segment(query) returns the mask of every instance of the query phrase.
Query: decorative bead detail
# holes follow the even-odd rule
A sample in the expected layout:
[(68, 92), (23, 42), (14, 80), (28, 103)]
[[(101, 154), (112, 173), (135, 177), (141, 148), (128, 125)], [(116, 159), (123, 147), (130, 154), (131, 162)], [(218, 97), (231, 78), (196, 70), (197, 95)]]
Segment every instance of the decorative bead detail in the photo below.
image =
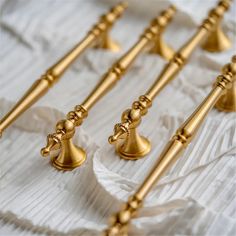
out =
[(126, 7), (126, 4), (124, 3), (122, 3), (118, 5), (111, 9), (109, 13), (105, 15), (102, 15), (99, 22), (95, 25), (94, 26), (91, 31), (88, 32), (92, 34), (96, 37), (100, 35), (102, 33), (106, 32), (114, 22), (116, 19), (120, 17)]
[(56, 144), (60, 144), (62, 139), (67, 139), (72, 138), (75, 132), (75, 127), (81, 125), (83, 121), (83, 119), (87, 117), (88, 114), (86, 109), (82, 106), (81, 105), (77, 105), (74, 111), (70, 111), (67, 115), (67, 119), (59, 121), (56, 126), (56, 133), (49, 135), (48, 142), (49, 145), (53, 143), (55, 144), (50, 146), (54, 146)]
[(179, 129), (173, 137), (172, 140), (176, 140), (180, 141), (183, 145), (187, 145), (190, 141), (190, 139), (192, 135), (188, 133), (185, 129)]
[(132, 109), (138, 110), (138, 108), (141, 112), (141, 115), (145, 115), (147, 112), (149, 107), (150, 108), (152, 104), (151, 100), (147, 97), (148, 96), (143, 95), (141, 96), (140, 96), (138, 101), (135, 101), (132, 105)]
[(216, 25), (222, 17), (224, 13), (224, 12), (228, 10), (230, 5), (230, 1), (228, 0), (223, 0), (218, 3), (217, 7), (209, 11), (208, 18), (209, 19), (206, 19), (200, 27), (205, 28), (206, 30), (210, 30), (214, 27), (212, 26), (216, 26)]
[(84, 117), (85, 119), (88, 115), (88, 112), (87, 111), (83, 106), (79, 105), (77, 105), (74, 109), (74, 111), (70, 111), (67, 115), (67, 119), (74, 123), (76, 127), (77, 126), (78, 126), (82, 124)]
[(109, 229), (105, 232), (105, 235), (110, 236), (116, 236), (127, 235), (127, 226), (131, 219), (137, 211), (141, 206), (142, 205), (142, 201), (136, 197), (136, 195), (132, 196), (131, 196), (126, 204), (125, 203), (124, 209), (119, 212), (113, 216), (111, 217), (110, 221), (111, 225)]
[(162, 12), (160, 16), (152, 21), (149, 27), (145, 30), (144, 34), (141, 35), (141, 38), (145, 38), (148, 40), (152, 40), (157, 36), (160, 34), (160, 33), (172, 19), (174, 14), (176, 10), (173, 6), (171, 7), (165, 11)]
[(132, 105), (132, 109), (128, 109), (125, 111), (123, 113), (121, 118), (122, 122), (115, 125), (114, 131), (114, 135), (109, 138), (110, 141), (108, 142), (112, 143), (116, 142), (122, 135), (126, 134), (127, 136), (127, 138), (130, 134), (130, 129), (136, 128), (140, 123), (141, 121), (141, 117), (147, 113), (149, 107), (151, 107), (152, 103), (150, 99), (147, 96), (143, 95), (141, 96), (140, 96), (138, 101), (135, 101)]
[(125, 72), (125, 68), (123, 68), (121, 64), (119, 62), (115, 64), (114, 64), (112, 68), (109, 70), (108, 74), (110, 73), (114, 73), (116, 75), (117, 79), (120, 79), (124, 72)]
[(48, 82), (49, 86), (51, 86), (55, 83), (58, 78), (59, 77), (54, 76), (52, 71), (48, 71), (43, 75), (42, 75), (41, 79), (44, 80), (46, 80)]
[(215, 85), (222, 88), (222, 89), (226, 89), (230, 87), (231, 86), (232, 78), (233, 75), (231, 74), (232, 75), (228, 74), (227, 74), (225, 75), (221, 75), (217, 77), (217, 80)]
[(172, 61), (174, 63), (175, 63), (180, 67), (181, 67), (185, 64), (186, 60), (181, 54), (182, 53), (176, 53), (173, 58)]

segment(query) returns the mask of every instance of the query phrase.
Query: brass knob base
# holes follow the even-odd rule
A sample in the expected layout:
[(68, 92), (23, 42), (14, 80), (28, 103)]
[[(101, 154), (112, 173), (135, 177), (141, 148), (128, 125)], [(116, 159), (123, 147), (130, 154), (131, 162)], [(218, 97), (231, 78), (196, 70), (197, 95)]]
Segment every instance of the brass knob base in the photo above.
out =
[(62, 158), (60, 156), (53, 158), (51, 162), (54, 167), (59, 170), (68, 171), (72, 170), (82, 165), (86, 159), (86, 153), (82, 150), (84, 149), (80, 149), (80, 153), (79, 154), (78, 152), (76, 157), (78, 160), (77, 162), (67, 163), (60, 162), (60, 161)]
[(221, 96), (221, 97), (216, 104), (215, 107), (217, 109), (220, 111), (227, 112), (236, 112), (236, 82), (233, 82), (232, 88), (227, 91), (226, 92), (225, 94)]
[(73, 144), (71, 139), (69, 140), (63, 140), (62, 145), (61, 151), (59, 155), (53, 158), (52, 158), (51, 162), (54, 167), (59, 170), (69, 171), (74, 169), (78, 167), (83, 164), (86, 159), (86, 153), (82, 148), (78, 147)]
[(231, 106), (227, 106), (227, 104), (222, 103), (219, 101), (215, 106), (216, 109), (222, 112), (236, 112), (236, 102), (235, 104)]
[(121, 46), (118, 43), (111, 39), (111, 37), (107, 34), (105, 34), (105, 35), (101, 40), (95, 47), (96, 48), (100, 48), (109, 50), (113, 52), (119, 52), (121, 50)]
[[(144, 157), (149, 153), (151, 149), (151, 145), (150, 141), (146, 138), (142, 136), (139, 136), (138, 139), (134, 140), (130, 140), (132, 141), (130, 143), (128, 139), (127, 142), (126, 142), (120, 145), (118, 144), (116, 147), (116, 151), (119, 156), (123, 159), (130, 160), (136, 160), (140, 159)], [(135, 142), (132, 142), (133, 141)]]
[(203, 49), (210, 52), (219, 52), (224, 51), (230, 48), (231, 46), (231, 42), (230, 40), (225, 34), (220, 27), (217, 27), (217, 29), (209, 35), (209, 36), (205, 42), (202, 46)]
[(77, 163), (73, 163), (66, 165), (68, 164), (60, 163), (57, 159), (57, 157), (53, 158), (51, 161), (51, 163), (56, 169), (65, 171), (69, 171), (74, 169), (82, 165), (86, 159), (86, 153), (84, 152), (85, 155), (83, 156), (81, 156), (81, 161), (80, 159)]
[(216, 103), (215, 108), (219, 110), (219, 111), (228, 112), (236, 112), (236, 96), (234, 101), (227, 101), (225, 97), (223, 97)]
[(172, 59), (175, 53), (173, 49), (168, 45), (165, 42), (162, 38), (161, 35), (157, 41), (156, 40), (155, 46), (148, 52), (152, 54), (157, 54), (159, 55), (168, 61)]

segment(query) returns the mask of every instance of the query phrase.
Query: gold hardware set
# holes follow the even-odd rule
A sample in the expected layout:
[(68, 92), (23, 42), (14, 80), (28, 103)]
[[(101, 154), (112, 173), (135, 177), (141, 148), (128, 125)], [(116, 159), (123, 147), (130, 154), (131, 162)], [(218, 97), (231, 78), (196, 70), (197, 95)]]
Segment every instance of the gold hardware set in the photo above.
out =
[(227, 104), (231, 104), (234, 99), (234, 103), (236, 98), (232, 96), (231, 92), (236, 83), (236, 55), (232, 58), (232, 62), (224, 66), (222, 70), (222, 74), (218, 76), (214, 85), (213, 88), (208, 95), (192, 114), (179, 128), (174, 135), (167, 144), (163, 150), (154, 166), (147, 176), (138, 189), (129, 199), (124, 208), (111, 219), (111, 227), (105, 231), (105, 236), (116, 236), (127, 235), (127, 229), (128, 225), (132, 218), (136, 215), (138, 210), (142, 205), (143, 201), (154, 185), (173, 164), (177, 161), (178, 157), (182, 154), (183, 150), (187, 147), (196, 134), (207, 115), (215, 105), (217, 107), (222, 105), (220, 98), (224, 97)]
[[(86, 159), (86, 153), (84, 149), (74, 144), (73, 139), (77, 127), (81, 125), (91, 109), (102, 97), (106, 95), (127, 72), (141, 54), (147, 52), (157, 54), (168, 61), (150, 88), (133, 103), (131, 108), (124, 111), (121, 117), (121, 122), (115, 125), (113, 135), (108, 138), (109, 144), (114, 144), (116, 153), (122, 158), (128, 160), (137, 160), (147, 155), (151, 150), (151, 143), (146, 137), (139, 135), (138, 128), (142, 121), (142, 117), (146, 115), (154, 100), (160, 92), (174, 79), (187, 63), (189, 59), (198, 46), (210, 52), (221, 52), (231, 47), (231, 42), (221, 29), (221, 22), (232, 1), (228, 0), (220, 0), (216, 7), (210, 10), (207, 17), (198, 28), (192, 37), (176, 52), (164, 41), (163, 34), (176, 13), (176, 8), (172, 5), (160, 13), (159, 17), (154, 18), (131, 48), (125, 53), (109, 68), (83, 102), (68, 113), (65, 119), (58, 122), (55, 128), (55, 132), (47, 136), (47, 142), (45, 147), (40, 150), (43, 157), (50, 156), (52, 165), (57, 169), (65, 171), (72, 170), (82, 165)], [(163, 150), (154, 166), (135, 193), (129, 199), (122, 210), (112, 217), (110, 227), (103, 232), (105, 236), (123, 236), (128, 235), (128, 227), (133, 217), (137, 215), (138, 211), (142, 206), (145, 198), (157, 182), (176, 161), (194, 137), (210, 111), (214, 107), (223, 112), (236, 112), (236, 54), (229, 63), (222, 68), (222, 74), (217, 77), (212, 89), (208, 95), (192, 114), (179, 128)], [(108, 49), (115, 52), (120, 50), (119, 45), (110, 38), (109, 33), (115, 23), (121, 16), (127, 7), (127, 3), (119, 3), (106, 14), (101, 17), (98, 23), (94, 25), (84, 38), (70, 51), (55, 64), (46, 71), (31, 87), (16, 104), (0, 121), (0, 135), (22, 114), (36, 102), (62, 77), (64, 73), (81, 54), (89, 47)]]
[(2, 132), (9, 126), (23, 113), (29, 108), (45, 94), (59, 79), (64, 73), (71, 65), (87, 48), (92, 46), (107, 49), (114, 51), (118, 51), (119, 47), (109, 36), (109, 32), (116, 21), (123, 13), (127, 6), (127, 3), (121, 3), (116, 6), (110, 10), (107, 14), (102, 16), (99, 22), (92, 28), (81, 42), (80, 42), (69, 52), (54, 65), (47, 70), (45, 74), (41, 76), (41, 78), (34, 83), (24, 95), (17, 103), (0, 121), (0, 137), (2, 136)]
[(71, 170), (81, 165), (86, 160), (86, 153), (82, 148), (75, 145), (72, 140), (75, 133), (75, 128), (81, 125), (84, 119), (88, 116), (88, 112), (95, 104), (102, 97), (110, 90), (114, 87), (116, 83), (126, 72), (140, 53), (145, 49), (147, 49), (153, 53), (157, 53), (167, 59), (171, 58), (173, 54), (173, 50), (168, 46), (166, 45), (161, 37), (163, 31), (172, 18), (175, 12), (175, 7), (171, 6), (166, 10), (162, 12), (159, 17), (155, 18), (150, 25), (141, 36), (137, 43), (115, 63), (104, 75), (92, 91), (83, 102), (81, 105), (75, 106), (74, 110), (69, 112), (66, 119), (58, 122), (56, 126), (56, 132), (47, 136), (47, 145), (41, 151), (42, 156), (48, 156), (51, 151), (60, 149), (59, 154), (55, 157), (52, 158), (52, 163), (55, 168), (62, 170)]
[(151, 145), (149, 140), (138, 133), (137, 129), (141, 122), (143, 116), (147, 114), (148, 110), (152, 105), (153, 100), (168, 83), (173, 80), (186, 63), (189, 58), (195, 49), (199, 44), (204, 43), (203, 48), (207, 50), (217, 52), (230, 47), (230, 43), (229, 41), (222, 31), (219, 24), (225, 12), (229, 7), (231, 1), (220, 1), (216, 8), (212, 9), (209, 13), (208, 18), (204, 20), (202, 24), (194, 35), (185, 43), (164, 68), (156, 80), (147, 92), (143, 95), (139, 97), (139, 100), (134, 102), (131, 109), (127, 109), (122, 115), (121, 119), (121, 123), (115, 125), (114, 130), (114, 134), (108, 138), (110, 144), (115, 144), (116, 148), (116, 151), (121, 158), (132, 160), (140, 159), (149, 153), (151, 149)]

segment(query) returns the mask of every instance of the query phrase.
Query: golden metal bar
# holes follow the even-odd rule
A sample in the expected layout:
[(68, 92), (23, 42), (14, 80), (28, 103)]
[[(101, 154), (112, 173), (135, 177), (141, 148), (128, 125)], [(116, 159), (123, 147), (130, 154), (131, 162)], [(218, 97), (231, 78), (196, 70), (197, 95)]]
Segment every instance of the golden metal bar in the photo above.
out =
[[(108, 33), (115, 22), (123, 13), (128, 4), (124, 3), (120, 3), (114, 7), (105, 15), (101, 16), (100, 20), (77, 45), (55, 64), (47, 70), (45, 74), (32, 85), (24, 95), (17, 103), (0, 121), (0, 138), (3, 131), (9, 126), (24, 112), (30, 107), (46, 93), (52, 85), (54, 85), (63, 74), (68, 68), (79, 56), (83, 52), (89, 47), (95, 44), (95, 46), (104, 48), (108, 48), (112, 50), (118, 47), (112, 42), (110, 38), (108, 40)], [(104, 40), (109, 41), (109, 44), (105, 43), (104, 44)]]
[(224, 67), (222, 71), (222, 75), (217, 76), (216, 82), (212, 90), (204, 100), (192, 114), (180, 127), (175, 134), (168, 143), (160, 155), (156, 163), (138, 189), (129, 199), (123, 210), (118, 213), (112, 218), (112, 222), (110, 228), (105, 231), (104, 235), (109, 236), (116, 236), (127, 235), (128, 226), (132, 218), (136, 215), (138, 210), (142, 205), (142, 203), (147, 195), (151, 190), (156, 183), (175, 162), (183, 151), (188, 145), (191, 141), (199, 129), (201, 125), (214, 105), (215, 105), (222, 95), (224, 95), (228, 93), (236, 81), (236, 55), (232, 58), (232, 62)]
[[(210, 11), (207, 18), (203, 22), (197, 31), (175, 54), (173, 58), (164, 68), (154, 83), (144, 95), (140, 96), (139, 100), (134, 102), (131, 109), (127, 109), (122, 115), (121, 119), (121, 123), (115, 125), (114, 134), (108, 138), (109, 143), (116, 145), (116, 151), (120, 157), (126, 159), (135, 160), (139, 159), (143, 157), (149, 153), (151, 149), (151, 145), (149, 140), (144, 137), (139, 135), (137, 129), (140, 124), (142, 120), (142, 116), (146, 114), (148, 110), (151, 106), (154, 99), (158, 94), (170, 81), (174, 79), (179, 72), (187, 62), (191, 55), (198, 45), (208, 40), (207, 37), (213, 37), (210, 35), (214, 34), (216, 38), (215, 30), (219, 30), (219, 24), (225, 12), (229, 8), (230, 0), (221, 0), (215, 8)], [(215, 41), (222, 39), (223, 31), (221, 34), (217, 34), (219, 38)]]
[[(160, 47), (160, 41), (162, 33), (170, 21), (171, 21), (176, 10), (174, 6), (170, 6), (167, 10), (163, 11), (160, 16), (154, 19), (149, 26), (140, 37), (133, 47), (129, 50), (107, 71), (99, 82), (83, 102), (75, 107), (74, 111), (70, 111), (67, 116), (67, 119), (59, 122), (56, 127), (56, 132), (53, 134), (49, 134), (47, 138), (47, 145), (41, 151), (42, 156), (48, 156), (52, 150), (61, 148), (59, 155), (52, 159), (52, 163), (57, 169), (64, 170), (71, 170), (81, 165), (86, 160), (86, 153), (82, 148), (72, 145), (71, 141), (74, 135), (76, 127), (82, 124), (84, 118), (86, 118), (88, 112), (95, 104), (102, 97), (115, 86), (116, 82), (124, 75), (137, 57), (139, 55), (145, 50), (150, 50), (158, 44)], [(167, 53), (166, 53), (160, 55), (170, 57), (170, 48), (168, 47)], [(164, 49), (159, 51), (163, 53)], [(165, 50), (167, 47), (165, 44)], [(164, 45), (163, 39), (162, 44)], [(156, 54), (157, 50), (155, 50)]]
[(153, 100), (164, 87), (173, 79), (174, 79), (177, 74), (181, 71), (183, 66), (196, 48), (205, 38), (207, 36), (208, 32), (205, 28), (200, 28), (175, 55), (172, 61), (168, 64), (166, 66), (163, 70), (158, 78), (151, 87), (146, 93), (145, 96), (146, 96), (151, 100)]
[[(182, 151), (185, 147), (191, 140), (194, 136), (199, 127), (202, 123), (206, 116), (212, 108), (216, 102), (222, 94), (223, 90), (226, 89), (217, 85), (210, 93), (208, 96), (196, 110), (189, 118), (179, 129), (176, 134), (168, 144), (158, 160), (158, 166), (160, 167), (154, 169), (146, 179), (145, 184), (142, 184), (136, 194), (138, 198), (144, 198), (148, 193), (155, 183), (166, 171), (175, 159), (180, 155)], [(220, 76), (218, 79), (222, 79)]]
[[(156, 18), (152, 21), (150, 26), (146, 29), (144, 33), (131, 49), (120, 58), (104, 76), (100, 82), (93, 90), (87, 98), (81, 105), (86, 109), (90, 109), (99, 99), (101, 97), (109, 91), (116, 82), (118, 80), (124, 75), (140, 53), (148, 46), (150, 47), (150, 43), (152, 47), (160, 40), (161, 33), (164, 29), (171, 20), (176, 10), (174, 6), (170, 6), (166, 11), (162, 12), (160, 17)], [(171, 58), (174, 53), (171, 53), (171, 56), (169, 53), (166, 59)], [(165, 54), (160, 56), (167, 55)], [(152, 45), (153, 43), (154, 41), (154, 45)]]

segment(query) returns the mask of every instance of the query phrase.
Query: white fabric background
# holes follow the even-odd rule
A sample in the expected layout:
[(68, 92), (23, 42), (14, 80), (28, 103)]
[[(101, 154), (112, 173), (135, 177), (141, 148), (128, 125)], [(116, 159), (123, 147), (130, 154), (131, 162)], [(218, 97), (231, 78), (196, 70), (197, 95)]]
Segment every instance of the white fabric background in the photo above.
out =
[[(121, 43), (123, 50), (119, 53), (90, 49), (80, 57), (54, 88), (14, 123), (4, 134), (0, 142), (0, 235), (97, 235), (106, 225), (109, 216), (120, 207), (121, 202), (126, 201), (129, 195), (135, 190), (155, 161), (167, 141), (182, 122), (189, 115), (208, 92), (214, 79), (219, 73), (221, 66), (228, 62), (236, 50), (236, 23), (235, 19), (236, 7), (235, 1), (222, 24), (233, 43), (233, 48), (224, 53), (210, 54), (198, 48), (189, 63), (171, 84), (158, 96), (140, 128), (152, 141), (153, 149), (147, 158), (134, 162), (121, 160), (114, 153), (114, 148), (107, 143), (107, 138), (112, 132), (114, 124), (119, 121), (122, 111), (127, 108), (151, 85), (166, 62), (157, 55), (141, 55), (127, 74), (91, 111), (87, 119), (78, 130), (75, 140), (88, 151), (88, 159), (83, 166), (71, 172), (58, 172), (49, 165), (49, 159), (41, 158), (39, 152), (45, 143), (46, 135), (54, 130), (55, 123), (77, 104), (81, 103), (100, 78), (118, 57), (133, 44), (152, 18), (172, 2), (179, 8), (178, 14), (165, 33), (166, 40), (176, 49), (188, 39), (216, 1), (199, 1), (175, 0), (163, 1), (153, 0), (145, 1), (131, 0), (129, 10), (115, 26), (111, 36)], [(198, 135), (177, 163), (161, 180), (148, 197), (138, 217), (132, 222), (131, 235), (236, 235), (236, 168), (235, 163), (236, 141), (236, 115), (221, 113), (213, 110)], [(1, 9), (0, 56), (0, 118), (8, 111), (30, 85), (51, 65), (84, 36), (100, 15), (117, 1), (47, 0), (1, 0), (0, 5)]]

